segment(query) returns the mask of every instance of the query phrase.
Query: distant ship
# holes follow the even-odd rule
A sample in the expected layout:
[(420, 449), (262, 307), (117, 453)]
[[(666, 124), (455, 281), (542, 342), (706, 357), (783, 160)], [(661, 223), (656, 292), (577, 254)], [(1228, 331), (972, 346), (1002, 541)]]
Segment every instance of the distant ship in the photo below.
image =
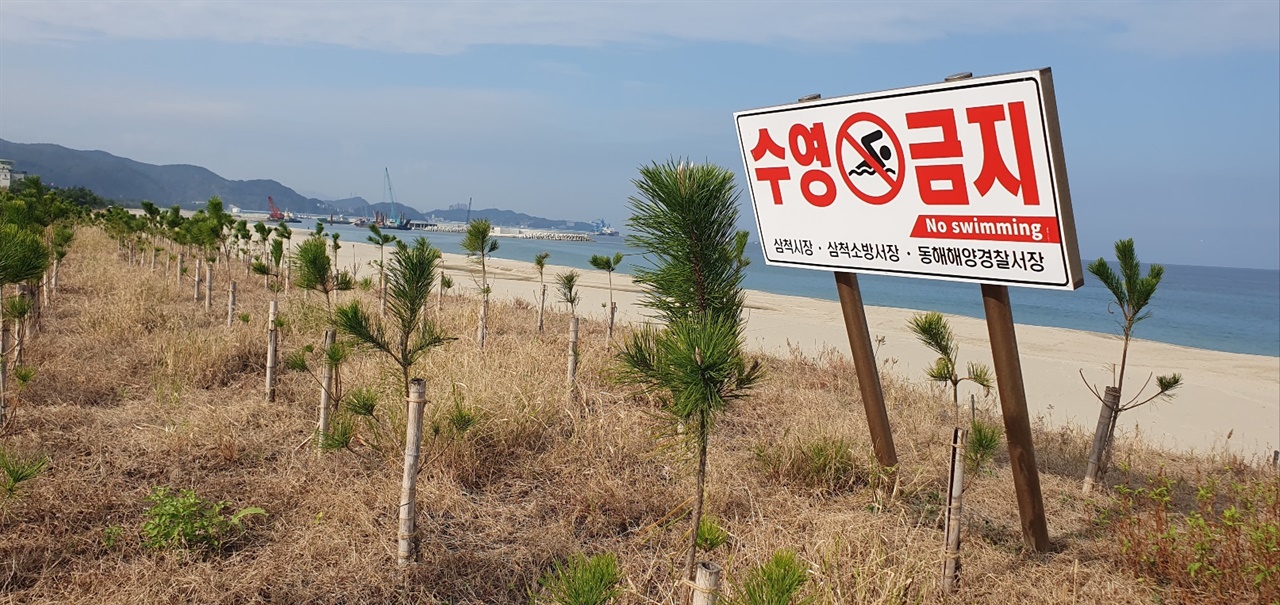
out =
[(595, 230), (595, 235), (604, 236), (618, 236), (619, 232), (602, 219), (595, 220), (591, 224)]

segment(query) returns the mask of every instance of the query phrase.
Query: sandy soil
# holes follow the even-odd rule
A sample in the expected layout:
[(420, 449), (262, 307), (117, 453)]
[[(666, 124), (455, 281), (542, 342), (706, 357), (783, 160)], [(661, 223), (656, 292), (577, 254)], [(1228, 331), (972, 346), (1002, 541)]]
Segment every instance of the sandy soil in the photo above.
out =
[[(1247, 457), (1267, 457), (1280, 445), (1280, 358), (1203, 350), (1138, 339), (1131, 344), (1124, 399), (1130, 400), (1150, 373), (1181, 372), (1185, 384), (1171, 401), (1157, 400), (1121, 416), (1120, 432), (1172, 450), (1201, 452), (1225, 448)], [(1111, 364), (1119, 362), (1122, 343), (1116, 335), (1019, 324), (1017, 335), (1031, 416), (1052, 425), (1071, 423), (1092, 431), (1100, 405), (1082, 381), (1080, 371), (1099, 390), (1111, 381)], [(832, 301), (748, 291), (747, 343), (755, 350), (779, 355), (795, 347), (809, 356), (830, 349), (847, 356), (849, 349), (837, 302)], [(870, 306), (866, 311), (873, 338), (882, 338), (877, 357), (893, 371), (924, 381), (923, 370), (936, 357), (914, 339), (906, 323), (916, 311)], [(523, 299), (536, 303), (539, 291), (538, 276), (532, 263), (493, 258), (487, 263), (495, 299)], [(985, 321), (955, 315), (949, 318), (960, 345), (960, 362), (976, 361), (992, 364)], [(600, 319), (607, 318), (608, 278), (602, 271), (581, 271), (579, 314)], [(627, 275), (613, 275), (613, 297), (618, 306), (618, 322), (645, 322), (645, 310), (638, 304), (642, 293)], [(463, 255), (446, 253), (444, 265), (460, 291), (475, 293), (479, 287), (479, 266)], [(340, 253), (342, 266), (359, 263), (361, 275), (377, 274), (368, 262), (378, 260), (377, 248), (366, 243), (345, 243)], [(981, 389), (962, 384), (962, 399), (974, 392), (982, 405), (997, 406), (994, 392), (984, 400)], [(548, 302), (555, 301), (554, 276), (568, 267), (547, 265)], [(1146, 392), (1154, 393), (1154, 379)], [(981, 296), (975, 285), (973, 297)]]

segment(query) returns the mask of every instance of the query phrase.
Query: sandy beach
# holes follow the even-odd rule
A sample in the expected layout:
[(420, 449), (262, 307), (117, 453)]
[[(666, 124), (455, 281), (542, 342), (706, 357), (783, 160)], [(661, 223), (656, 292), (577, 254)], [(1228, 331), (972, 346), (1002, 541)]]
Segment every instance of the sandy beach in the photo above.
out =
[[(1119, 430), (1122, 435), (1139, 435), (1150, 444), (1171, 450), (1203, 452), (1226, 448), (1245, 457), (1268, 457), (1280, 444), (1280, 358), (1203, 350), (1139, 339), (1131, 342), (1124, 398), (1128, 402), (1150, 374), (1182, 373), (1184, 384), (1172, 401), (1157, 400), (1121, 415)], [(1118, 335), (1018, 324), (1017, 335), (1031, 416), (1053, 426), (1068, 423), (1093, 431), (1100, 405), (1081, 379), (1080, 370), (1099, 390), (1111, 381), (1111, 364), (1118, 363), (1122, 344)], [(829, 349), (848, 357), (849, 347), (837, 302), (748, 290), (746, 334), (750, 348), (764, 353), (785, 355), (792, 347), (812, 356)], [(873, 338), (883, 338), (877, 357), (895, 373), (925, 383), (923, 370), (936, 357), (910, 334), (906, 321), (917, 311), (869, 306), (866, 311)], [(491, 258), (488, 265), (494, 300), (538, 300), (538, 275), (532, 263)], [(960, 345), (960, 363), (975, 361), (992, 364), (985, 321), (960, 315), (948, 317)], [(608, 277), (603, 271), (581, 270), (579, 315), (599, 319), (607, 319)], [(641, 291), (626, 274), (613, 275), (613, 297), (618, 306), (618, 322), (643, 322), (648, 318), (639, 303)], [(478, 292), (479, 266), (465, 256), (445, 251), (444, 268), (461, 292)], [(358, 262), (360, 275), (377, 274), (369, 263), (378, 259), (377, 248), (367, 243), (343, 242), (339, 263), (346, 268)], [(548, 304), (556, 299), (551, 281), (568, 267), (547, 264)], [(983, 406), (981, 389), (966, 383), (961, 386), (963, 398), (974, 392)], [(998, 406), (994, 390), (984, 405)], [(981, 297), (975, 284), (973, 297)]]

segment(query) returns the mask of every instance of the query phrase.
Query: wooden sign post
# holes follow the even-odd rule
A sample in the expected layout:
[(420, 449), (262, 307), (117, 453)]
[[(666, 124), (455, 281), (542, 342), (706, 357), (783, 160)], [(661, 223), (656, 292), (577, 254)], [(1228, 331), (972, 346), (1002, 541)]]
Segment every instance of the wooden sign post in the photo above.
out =
[(872, 274), (976, 283), (981, 286), (1024, 540), (1028, 547), (1044, 552), (1049, 542), (1009, 296), (1009, 285), (1073, 291), (1083, 285), (1051, 71), (1046, 68), (977, 78), (967, 73), (919, 86), (826, 99), (814, 94), (793, 104), (736, 112), (734, 117), (764, 258), (768, 265), (833, 271), (877, 460), (887, 468), (898, 464), (857, 276)]

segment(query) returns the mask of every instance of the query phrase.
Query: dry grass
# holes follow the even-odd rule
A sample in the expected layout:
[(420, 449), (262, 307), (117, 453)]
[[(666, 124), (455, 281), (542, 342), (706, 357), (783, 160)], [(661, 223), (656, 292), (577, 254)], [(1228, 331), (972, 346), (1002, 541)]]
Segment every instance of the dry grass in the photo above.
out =
[[(0, 601), (30, 603), (361, 603), (372, 602), (523, 603), (549, 566), (577, 552), (615, 552), (624, 578), (624, 603), (679, 603), (685, 594), (678, 583), (692, 474), (685, 450), (668, 437), (655, 404), (612, 383), (603, 325), (584, 321), (578, 398), (572, 400), (564, 383), (568, 316), (550, 313), (545, 337), (535, 335), (536, 310), (527, 305), (494, 306), (484, 354), (471, 341), (479, 305), (468, 299), (447, 299), (442, 322), (458, 340), (428, 356), (412, 373), (427, 378), (429, 405), (424, 471), (418, 489), (423, 564), (403, 573), (393, 565), (400, 469), (394, 450), (381, 454), (365, 444), (319, 456), (308, 441), (316, 425), (317, 386), (303, 373), (284, 374), (277, 404), (262, 401), (265, 312), (271, 293), (237, 269), (240, 307), (252, 321), (224, 328), (225, 300), (208, 313), (191, 301), (190, 286), (117, 260), (111, 241), (84, 229), (61, 271), (62, 292), (29, 350), (36, 374), (3, 447), (49, 455), (51, 467), (0, 515)], [(767, 360), (770, 376), (753, 396), (735, 405), (712, 433), (708, 508), (732, 537), (710, 556), (725, 565), (730, 582), (780, 549), (794, 549), (810, 567), (809, 592), (830, 603), (1140, 603), (1199, 599), (1132, 575), (1100, 518), (1117, 505), (1109, 494), (1085, 500), (1078, 494), (1087, 436), (1081, 431), (1036, 429), (1053, 553), (1040, 555), (1024, 551), (1007, 459), (971, 479), (966, 496), (962, 590), (952, 598), (937, 590), (950, 412), (945, 396), (888, 371), (883, 378), (902, 468), (894, 500), (880, 503), (852, 364), (833, 353)], [(151, 488), (162, 485), (193, 489), (204, 498), (268, 510), (230, 552), (213, 555), (145, 551), (138, 537)], [(1162, 472), (1190, 480), (1216, 474), (1238, 481), (1267, 480), (1249, 464), (1217, 458), (1184, 459), (1127, 441), (1116, 455), (1137, 483)], [(346, 387), (367, 386), (383, 394), (381, 417), (401, 436), (398, 371), (371, 353), (360, 353), (342, 372)], [(325, 310), (317, 298), (297, 293), (283, 297), (283, 352), (319, 342)], [(469, 412), (475, 423), (459, 431), (447, 418), (454, 406)], [(1179, 510), (1195, 510), (1193, 496)], [(225, 297), (225, 275), (215, 290)]]

